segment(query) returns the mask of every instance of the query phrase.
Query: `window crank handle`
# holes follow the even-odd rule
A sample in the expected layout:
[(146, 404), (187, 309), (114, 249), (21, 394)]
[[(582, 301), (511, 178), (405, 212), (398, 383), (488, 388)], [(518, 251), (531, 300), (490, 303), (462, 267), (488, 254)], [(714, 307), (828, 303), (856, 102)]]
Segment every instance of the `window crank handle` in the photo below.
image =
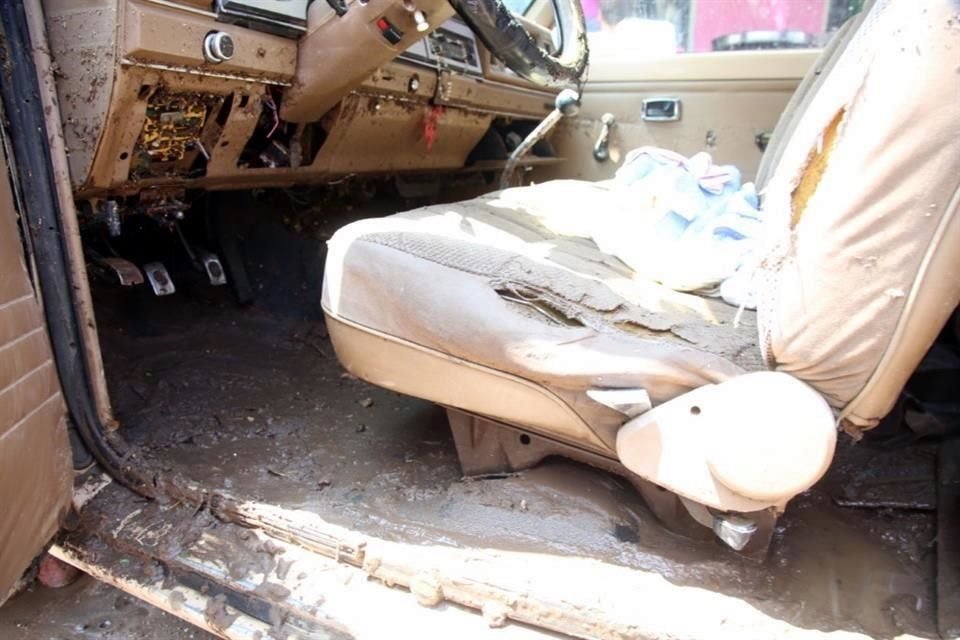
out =
[(596, 161), (601, 162), (606, 162), (609, 158), (609, 149), (608, 147), (610, 134), (612, 129), (616, 124), (615, 116), (610, 113), (604, 113), (601, 119), (602, 129), (593, 149), (593, 155)]

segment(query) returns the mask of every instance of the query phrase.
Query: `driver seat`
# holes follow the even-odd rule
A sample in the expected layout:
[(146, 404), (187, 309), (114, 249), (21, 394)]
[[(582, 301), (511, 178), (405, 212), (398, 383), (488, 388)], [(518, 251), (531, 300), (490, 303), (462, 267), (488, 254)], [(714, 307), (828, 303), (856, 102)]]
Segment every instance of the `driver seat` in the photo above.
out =
[(592, 229), (636, 210), (627, 193), (615, 184), (563, 180), (502, 191), (464, 202), (431, 206), (344, 226), (329, 242), (322, 304), (338, 358), (350, 372), (369, 382), (467, 413), (488, 429), (505, 424), (596, 460), (604, 460), (681, 497), (688, 509), (721, 513), (781, 512), (789, 499), (819, 480), (832, 459), (838, 425), (856, 437), (890, 412), (902, 387), (960, 301), (960, 72), (960, 17), (954, 0), (932, 0), (920, 12), (910, 0), (877, 0), (811, 72), (810, 90), (792, 103), (774, 136), (762, 206), (772, 236), (752, 278), (759, 311), (741, 311), (715, 298), (679, 292), (637, 277), (617, 257), (605, 254), (591, 241)]

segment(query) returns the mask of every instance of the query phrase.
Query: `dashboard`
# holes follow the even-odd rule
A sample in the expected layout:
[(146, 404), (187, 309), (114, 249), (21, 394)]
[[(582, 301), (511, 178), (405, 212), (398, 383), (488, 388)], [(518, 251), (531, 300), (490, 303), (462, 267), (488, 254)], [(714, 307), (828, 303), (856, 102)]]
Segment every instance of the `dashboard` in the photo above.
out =
[(477, 155), (476, 149), (515, 126), (523, 130), (550, 110), (554, 93), (527, 83), (497, 63), (445, 0), (83, 0), (43, 0), (49, 39), (74, 191), (81, 200), (136, 195), (161, 201), (187, 189), (230, 189), (330, 182), (351, 175), (428, 171), (470, 171), (477, 158), (494, 167), (504, 154)]
[(440, 69), (455, 69), (465, 73), (482, 76), (483, 70), (480, 59), (480, 50), (475, 36), (469, 28), (458, 19), (452, 18), (444, 23), (425, 38), (416, 42), (400, 56), (400, 59), (426, 63)]

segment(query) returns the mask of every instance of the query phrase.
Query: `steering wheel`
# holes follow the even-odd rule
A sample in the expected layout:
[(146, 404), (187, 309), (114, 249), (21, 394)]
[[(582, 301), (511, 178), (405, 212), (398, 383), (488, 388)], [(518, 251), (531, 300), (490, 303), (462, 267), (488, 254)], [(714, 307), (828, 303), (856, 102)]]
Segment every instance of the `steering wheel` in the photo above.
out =
[(503, 0), (449, 0), (451, 5), (491, 52), (517, 74), (536, 84), (547, 87), (557, 88), (579, 83), (588, 63), (588, 48), (584, 16), (579, 0), (552, 0), (561, 39), (561, 51), (555, 54), (542, 47), (534, 35), (524, 24), (525, 20), (514, 15), (507, 7)]

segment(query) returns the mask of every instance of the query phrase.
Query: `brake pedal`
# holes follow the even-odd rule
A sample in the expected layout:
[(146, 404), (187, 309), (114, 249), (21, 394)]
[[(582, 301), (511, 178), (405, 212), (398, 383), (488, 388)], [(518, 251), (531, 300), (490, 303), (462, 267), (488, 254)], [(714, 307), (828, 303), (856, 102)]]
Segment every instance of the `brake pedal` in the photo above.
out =
[(143, 270), (150, 284), (155, 295), (162, 296), (173, 294), (176, 290), (173, 281), (164, 265), (160, 262), (153, 262), (143, 265)]
[(210, 284), (214, 286), (220, 286), (227, 283), (225, 272), (219, 258), (216, 254), (210, 252), (200, 251), (198, 256), (203, 268), (207, 275)]

